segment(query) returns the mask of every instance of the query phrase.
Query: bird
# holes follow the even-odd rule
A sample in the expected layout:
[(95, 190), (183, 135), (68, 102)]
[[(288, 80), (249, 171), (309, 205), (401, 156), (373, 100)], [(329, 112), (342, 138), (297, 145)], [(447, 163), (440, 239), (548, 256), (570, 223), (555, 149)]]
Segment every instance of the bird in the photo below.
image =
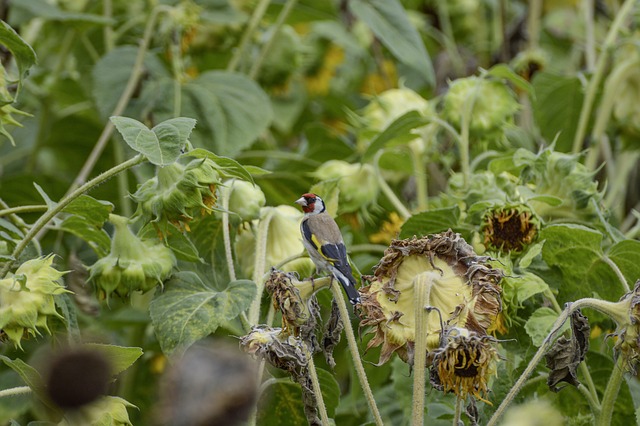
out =
[(338, 226), (334, 219), (327, 213), (325, 204), (321, 197), (312, 193), (304, 193), (295, 203), (301, 206), (304, 214), (300, 227), (303, 244), (315, 265), (317, 270), (330, 272), (335, 279), (342, 285), (351, 304), (355, 305), (360, 303), (360, 296), (356, 288), (356, 282), (347, 258), (346, 246)]

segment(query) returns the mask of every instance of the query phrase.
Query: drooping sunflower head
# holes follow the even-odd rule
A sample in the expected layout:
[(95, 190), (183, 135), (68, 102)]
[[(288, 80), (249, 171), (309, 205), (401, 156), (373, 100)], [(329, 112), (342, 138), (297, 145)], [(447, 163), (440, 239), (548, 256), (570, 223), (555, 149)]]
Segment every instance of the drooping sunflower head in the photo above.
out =
[(430, 313), (427, 322), (427, 345), (430, 352), (440, 347), (443, 326), (466, 328), (482, 336), (493, 323), (501, 309), (501, 288), (499, 284), (503, 274), (500, 270), (494, 269), (487, 263), (490, 258), (477, 256), (470, 245), (460, 235), (450, 231), (426, 237), (393, 241), (378, 265), (373, 276), (364, 276), (363, 280), (369, 284), (359, 289), (361, 296), (361, 325), (375, 334), (367, 349), (382, 345), (379, 363), (385, 363), (395, 351), (405, 362), (413, 363), (416, 321), (415, 304), (417, 276), (430, 271), (436, 277), (430, 284), (427, 305), (440, 314)]
[(522, 251), (533, 242), (537, 235), (539, 224), (538, 220), (529, 208), (523, 205), (507, 205), (493, 208), (487, 211), (484, 216), (482, 228), (484, 235), (484, 243), (486, 247), (503, 252), (509, 252), (518, 253)]
[(462, 399), (471, 396), (490, 404), (486, 399), (489, 390), (488, 381), (495, 372), (495, 362), (498, 358), (497, 350), (494, 346), (495, 339), (490, 336), (479, 334), (464, 328), (448, 328), (442, 341), (442, 346), (435, 350), (430, 375), (430, 383), (437, 389), (447, 393), (452, 392)]

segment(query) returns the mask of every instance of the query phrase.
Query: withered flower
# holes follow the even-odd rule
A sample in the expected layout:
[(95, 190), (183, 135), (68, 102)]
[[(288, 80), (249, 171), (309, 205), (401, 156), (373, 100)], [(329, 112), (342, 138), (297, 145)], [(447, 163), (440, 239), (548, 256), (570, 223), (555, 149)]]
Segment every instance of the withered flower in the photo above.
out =
[(494, 208), (486, 212), (483, 219), (484, 244), (489, 248), (505, 252), (520, 252), (533, 242), (538, 232), (539, 222), (530, 209), (523, 205), (508, 205)]
[(375, 334), (367, 349), (382, 345), (379, 363), (384, 364), (395, 351), (406, 362), (413, 364), (415, 336), (415, 278), (426, 272), (432, 272), (437, 277), (430, 285), (427, 303), (433, 312), (427, 318), (427, 348), (430, 353), (440, 346), (442, 326), (466, 328), (480, 336), (486, 335), (486, 331), (494, 322), (501, 309), (501, 289), (499, 283), (503, 275), (502, 271), (492, 268), (488, 263), (489, 257), (479, 257), (460, 235), (450, 231), (426, 237), (393, 241), (376, 268), (373, 276), (364, 276), (363, 281), (369, 284), (359, 289), (361, 296), (361, 327), (369, 327)]
[(627, 372), (636, 375), (638, 365), (640, 361), (640, 278), (635, 283), (634, 289), (622, 297), (619, 302), (613, 304), (611, 312), (608, 312), (617, 323), (619, 327), (614, 334), (618, 337), (614, 349), (615, 357), (624, 356), (624, 367)]
[(577, 387), (580, 384), (577, 378), (576, 371), (579, 365), (584, 359), (589, 347), (589, 343), (590, 327), (587, 318), (577, 309), (571, 316), (571, 322), (572, 334), (570, 340), (563, 336), (559, 338), (545, 356), (547, 367), (552, 370), (549, 375), (547, 381), (548, 386), (552, 391), (557, 392), (561, 389), (556, 385), (563, 381)]
[(310, 425), (321, 425), (317, 410), (318, 405), (309, 373), (309, 358), (310, 354), (302, 339), (291, 334), (285, 333), (279, 328), (272, 328), (265, 326), (254, 326), (250, 333), (240, 339), (240, 346), (246, 352), (265, 360), (270, 364), (289, 373), (293, 379), (301, 385), (303, 401), (306, 415)]
[(485, 398), (489, 391), (488, 382), (491, 376), (495, 374), (495, 362), (498, 358), (497, 349), (493, 346), (496, 341), (492, 336), (482, 335), (462, 328), (451, 328), (446, 331), (443, 341), (443, 346), (435, 350), (431, 368), (430, 381), (433, 387), (446, 393), (452, 392), (462, 399), (471, 396), (490, 404)]

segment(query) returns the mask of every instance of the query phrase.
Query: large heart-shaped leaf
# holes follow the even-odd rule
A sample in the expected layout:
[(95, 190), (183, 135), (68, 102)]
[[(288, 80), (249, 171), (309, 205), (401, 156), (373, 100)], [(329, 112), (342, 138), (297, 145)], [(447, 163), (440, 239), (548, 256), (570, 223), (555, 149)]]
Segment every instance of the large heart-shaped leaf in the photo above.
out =
[(156, 335), (162, 349), (166, 354), (170, 354), (177, 350), (183, 350), (198, 340), (212, 333), (222, 324), (235, 318), (250, 305), (256, 293), (256, 286), (252, 281), (240, 280), (231, 282), (225, 290), (218, 291), (202, 281), (199, 276), (192, 272), (180, 272), (165, 284), (165, 291), (154, 298), (150, 307), (150, 312)]

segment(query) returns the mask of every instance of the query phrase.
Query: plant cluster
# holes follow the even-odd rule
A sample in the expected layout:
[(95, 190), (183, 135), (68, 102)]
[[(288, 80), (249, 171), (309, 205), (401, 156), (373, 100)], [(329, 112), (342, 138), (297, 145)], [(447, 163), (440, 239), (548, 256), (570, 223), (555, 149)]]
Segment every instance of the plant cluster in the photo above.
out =
[[(571, 1), (405, 0), (176, 0), (124, 2), (109, 0), (31, 0), (5, 3), (0, 9), (0, 412), (0, 424), (23, 425), (360, 425), (534, 425), (539, 417), (551, 425), (628, 425), (640, 418), (640, 208), (638, 163), (640, 159), (640, 56), (637, 26), (640, 6), (636, 0)], [(297, 197), (308, 192), (320, 194), (342, 233), (361, 299), (351, 310), (335, 278), (318, 274), (302, 243)]]

